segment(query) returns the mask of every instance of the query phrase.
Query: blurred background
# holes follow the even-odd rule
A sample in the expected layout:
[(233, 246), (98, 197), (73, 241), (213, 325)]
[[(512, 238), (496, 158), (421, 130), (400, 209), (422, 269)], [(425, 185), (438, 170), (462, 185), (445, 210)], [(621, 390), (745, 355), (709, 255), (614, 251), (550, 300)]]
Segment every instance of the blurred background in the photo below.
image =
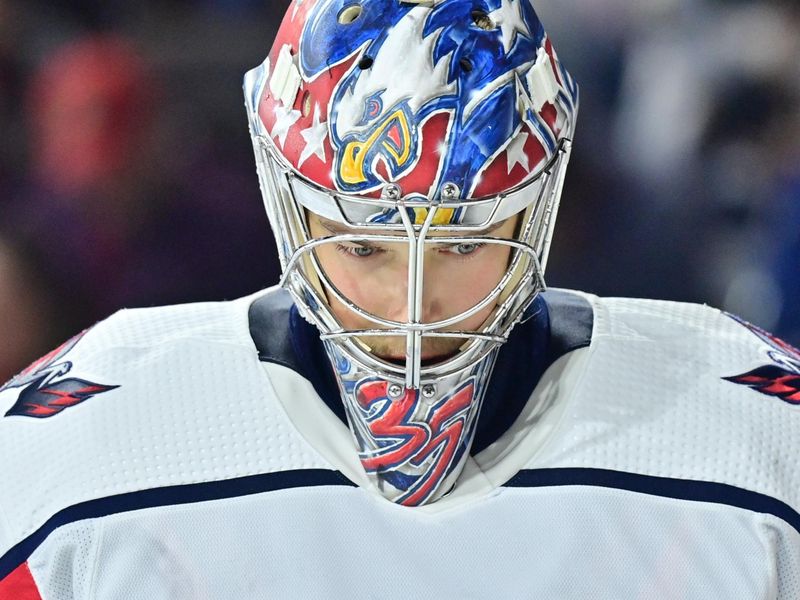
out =
[[(235, 298), (277, 282), (278, 266), (258, 187), (241, 94), (241, 75), (264, 58), (287, 2), (274, 0), (73, 0), (69, 1), (0, 0), (0, 382), (66, 338), (123, 307)], [(800, 338), (800, 13), (795, 2), (772, 0), (538, 0), (536, 7), (563, 60), (583, 88), (578, 131), (548, 271), (549, 286), (579, 288), (598, 294), (703, 302), (732, 311), (798, 345)]]

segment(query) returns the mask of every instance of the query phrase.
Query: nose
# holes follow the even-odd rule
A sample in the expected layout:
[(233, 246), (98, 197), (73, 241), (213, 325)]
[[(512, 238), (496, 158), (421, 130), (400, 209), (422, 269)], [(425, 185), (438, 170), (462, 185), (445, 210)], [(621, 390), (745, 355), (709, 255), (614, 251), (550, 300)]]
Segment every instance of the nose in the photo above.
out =
[[(426, 302), (423, 298), (423, 304), (421, 314), (418, 321), (423, 324), (430, 323), (441, 320), (439, 311), (436, 304), (431, 302)], [(405, 302), (397, 304), (387, 317), (390, 320), (404, 323), (409, 321), (412, 316), (408, 309), (408, 303)]]
[[(442, 312), (443, 302), (439, 291), (443, 282), (436, 283), (434, 275), (426, 270), (419, 284), (422, 288), (421, 312), (418, 317), (420, 323), (430, 323), (442, 319)], [(386, 318), (394, 321), (405, 322), (410, 321), (409, 301), (413, 302), (414, 298), (409, 296), (409, 290), (412, 290), (417, 283), (409, 280), (409, 275), (407, 271), (397, 275), (396, 283), (393, 287), (391, 301), (386, 305), (390, 307)]]

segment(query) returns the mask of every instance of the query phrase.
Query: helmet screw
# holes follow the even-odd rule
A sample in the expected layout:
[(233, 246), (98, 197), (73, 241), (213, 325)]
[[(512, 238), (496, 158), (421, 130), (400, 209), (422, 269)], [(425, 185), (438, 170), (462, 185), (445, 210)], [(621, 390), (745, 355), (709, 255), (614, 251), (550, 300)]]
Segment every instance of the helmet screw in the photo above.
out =
[(460, 189), (458, 185), (451, 182), (449, 182), (444, 184), (442, 188), (442, 198), (446, 201), (450, 201), (459, 199), (460, 193)]
[(401, 397), (403, 393), (403, 388), (400, 384), (393, 383), (388, 386), (387, 392), (389, 397), (393, 399), (397, 399)]
[(399, 186), (395, 184), (387, 184), (383, 189), (382, 194), (382, 198), (390, 200), (396, 200), (400, 199), (402, 194), (401, 190)]
[(427, 384), (422, 387), (422, 395), (425, 399), (429, 400), (433, 399), (436, 395), (436, 386), (431, 384)]

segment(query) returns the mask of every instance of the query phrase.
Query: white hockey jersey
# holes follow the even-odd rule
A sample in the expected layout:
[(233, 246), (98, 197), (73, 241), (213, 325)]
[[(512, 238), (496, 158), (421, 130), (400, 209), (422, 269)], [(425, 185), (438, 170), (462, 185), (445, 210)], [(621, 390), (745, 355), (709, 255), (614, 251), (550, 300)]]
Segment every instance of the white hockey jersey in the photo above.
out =
[(346, 425), (321, 398), (312, 380), (329, 365), (308, 363), (292, 348), (288, 298), (282, 290), (271, 290), (233, 302), (121, 311), (41, 360), (0, 389), (0, 600), (238, 600), (271, 598), (436, 599), (800, 599), (800, 355), (790, 347), (723, 313), (703, 306), (639, 300), (605, 299), (565, 291), (544, 293), (550, 328), (547, 368), (507, 428), (476, 449), (453, 492), (434, 504), (417, 508), (398, 507), (370, 490)]

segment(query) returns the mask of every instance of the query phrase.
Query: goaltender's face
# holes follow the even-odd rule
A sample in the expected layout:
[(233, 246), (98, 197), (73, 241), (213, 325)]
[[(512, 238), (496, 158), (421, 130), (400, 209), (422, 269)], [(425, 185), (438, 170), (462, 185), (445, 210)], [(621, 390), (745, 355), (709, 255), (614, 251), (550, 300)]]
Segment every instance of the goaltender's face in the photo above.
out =
[[(316, 252), (321, 266), (338, 290), (360, 308), (381, 318), (402, 322), (408, 321), (408, 243), (341, 242), (321, 245)], [(422, 323), (430, 323), (452, 317), (475, 306), (491, 292), (506, 273), (511, 255), (511, 247), (499, 244), (451, 243), (430, 243), (425, 248), (422, 314)], [(453, 355), (466, 340), (454, 337), (425, 337), (422, 346), (422, 359), (428, 362), (437, 362)], [(362, 338), (378, 357), (395, 362), (404, 362), (406, 341), (403, 336)], [(377, 329), (378, 325), (355, 313), (329, 294), (329, 303), (335, 315), (345, 329)], [(319, 238), (335, 234), (359, 233), (344, 226), (309, 213), (309, 222), (312, 238)], [(445, 329), (469, 331), (479, 330), (497, 303), (490, 303), (477, 313)], [(478, 234), (502, 238), (513, 238), (518, 217), (513, 217)]]

